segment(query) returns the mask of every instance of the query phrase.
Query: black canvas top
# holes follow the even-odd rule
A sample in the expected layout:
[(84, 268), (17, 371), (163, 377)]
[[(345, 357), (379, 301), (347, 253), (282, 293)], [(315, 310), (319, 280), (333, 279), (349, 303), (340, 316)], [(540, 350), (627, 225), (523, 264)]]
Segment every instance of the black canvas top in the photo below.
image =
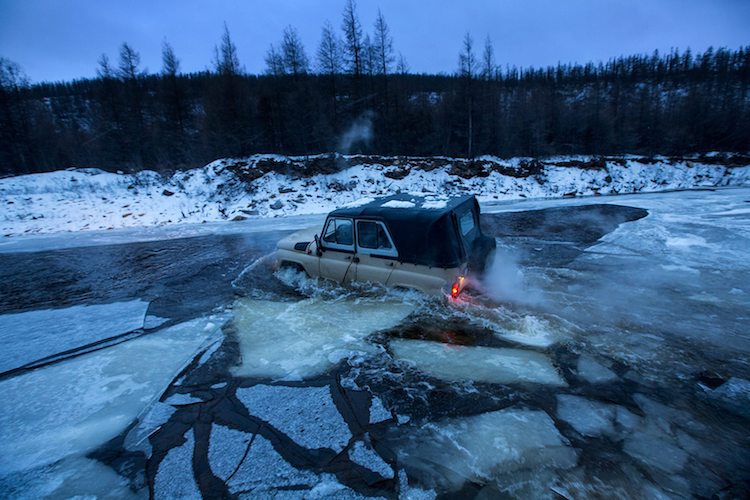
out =
[(470, 195), (452, 198), (431, 196), (418, 196), (406, 194), (399, 194), (378, 199), (360, 206), (340, 208), (328, 214), (333, 216), (384, 221), (391, 235), (399, 254), (399, 261), (435, 267), (456, 267), (466, 260), (468, 250), (462, 242), (457, 229), (456, 218), (475, 208), (476, 218), (475, 223), (478, 229), (479, 207), (475, 197)]

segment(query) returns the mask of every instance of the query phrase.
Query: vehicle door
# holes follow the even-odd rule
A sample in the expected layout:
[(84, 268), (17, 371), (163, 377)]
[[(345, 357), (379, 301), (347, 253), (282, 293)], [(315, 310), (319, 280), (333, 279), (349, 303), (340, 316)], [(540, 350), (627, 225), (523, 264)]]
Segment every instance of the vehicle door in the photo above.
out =
[(386, 283), (393, 270), (398, 258), (398, 253), (386, 225), (382, 221), (364, 220), (356, 220), (357, 249), (356, 270), (356, 280)]
[(353, 280), (355, 275), (355, 269), (352, 265), (355, 257), (354, 232), (353, 221), (348, 218), (332, 217), (327, 220), (320, 240), (322, 253), (320, 260), (320, 276), (340, 283)]

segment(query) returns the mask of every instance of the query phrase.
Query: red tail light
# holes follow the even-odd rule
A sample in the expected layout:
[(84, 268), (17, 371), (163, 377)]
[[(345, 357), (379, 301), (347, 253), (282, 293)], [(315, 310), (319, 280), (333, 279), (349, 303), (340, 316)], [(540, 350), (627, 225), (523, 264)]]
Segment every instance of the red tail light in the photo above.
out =
[(458, 283), (454, 283), (452, 286), (451, 291), (451, 295), (454, 299), (455, 298), (458, 296), (459, 292), (459, 285)]

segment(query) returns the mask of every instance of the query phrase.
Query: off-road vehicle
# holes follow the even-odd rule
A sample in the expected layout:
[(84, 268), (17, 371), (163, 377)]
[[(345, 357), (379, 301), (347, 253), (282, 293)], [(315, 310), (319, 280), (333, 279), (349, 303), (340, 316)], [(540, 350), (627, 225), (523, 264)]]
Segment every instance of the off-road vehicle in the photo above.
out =
[(495, 247), (495, 240), (482, 234), (479, 222), (480, 208), (474, 196), (446, 198), (397, 194), (389, 197), (352, 204), (330, 212), (320, 233), (313, 227), (287, 236), (278, 243), (277, 262), (280, 267), (295, 267), (314, 277), (321, 277), (344, 283), (352, 281), (377, 282), (390, 286), (421, 290), (428, 294), (449, 293), (455, 298), (466, 286), (468, 272), (481, 273), (491, 252)]

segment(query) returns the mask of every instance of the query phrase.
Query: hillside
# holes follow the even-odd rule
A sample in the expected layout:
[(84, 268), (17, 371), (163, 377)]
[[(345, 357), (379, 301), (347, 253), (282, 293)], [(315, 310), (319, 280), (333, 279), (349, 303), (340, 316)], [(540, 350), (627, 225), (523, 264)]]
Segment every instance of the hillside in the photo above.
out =
[(8, 238), (12, 235), (247, 219), (298, 214), (324, 213), (338, 206), (367, 197), (375, 197), (400, 192), (415, 192), (437, 196), (472, 193), (485, 202), (517, 199), (609, 195), (672, 190), (750, 185), (750, 156), (715, 154), (687, 157), (650, 157), (628, 156), (606, 157), (574, 156), (543, 159), (519, 158), (504, 160), (489, 156), (468, 160), (443, 157), (390, 157), (334, 154), (300, 157), (257, 155), (242, 159), (217, 160), (200, 168), (178, 171), (168, 177), (152, 171), (143, 171), (133, 174), (111, 173), (96, 169), (72, 169), (0, 179), (0, 202), (4, 206), (0, 221), (0, 233)]

